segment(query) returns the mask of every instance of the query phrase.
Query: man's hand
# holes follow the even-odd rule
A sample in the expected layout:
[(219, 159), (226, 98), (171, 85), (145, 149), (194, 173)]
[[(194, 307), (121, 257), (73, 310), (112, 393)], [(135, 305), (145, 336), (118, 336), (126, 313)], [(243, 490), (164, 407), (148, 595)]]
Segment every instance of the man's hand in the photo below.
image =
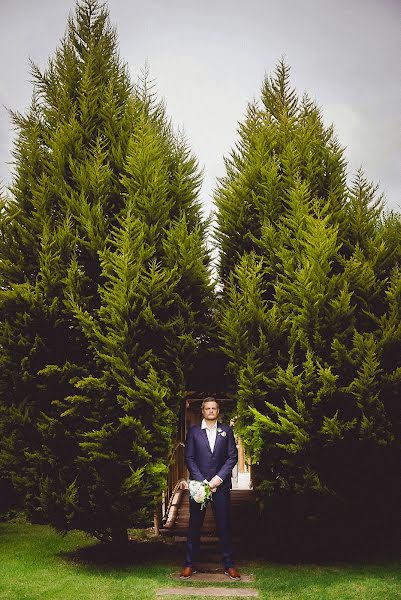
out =
[(213, 493), (214, 492), (218, 489), (217, 488), (222, 482), (221, 478), (216, 475), (209, 481), (209, 485)]

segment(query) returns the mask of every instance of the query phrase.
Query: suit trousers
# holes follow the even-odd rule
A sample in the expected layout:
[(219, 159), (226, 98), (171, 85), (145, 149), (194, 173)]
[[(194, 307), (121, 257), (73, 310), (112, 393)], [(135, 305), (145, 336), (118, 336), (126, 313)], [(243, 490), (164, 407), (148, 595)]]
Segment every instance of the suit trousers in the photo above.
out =
[[(212, 508), (220, 544), (224, 568), (227, 569), (234, 566), (232, 548), (230, 526), (230, 488), (226, 486), (223, 488), (218, 488), (212, 497), (213, 499), (210, 503)], [(201, 510), (201, 505), (197, 503), (190, 497), (190, 515), (185, 557), (185, 566), (193, 567), (199, 561), (200, 541), (200, 534), (206, 511), (206, 509)]]

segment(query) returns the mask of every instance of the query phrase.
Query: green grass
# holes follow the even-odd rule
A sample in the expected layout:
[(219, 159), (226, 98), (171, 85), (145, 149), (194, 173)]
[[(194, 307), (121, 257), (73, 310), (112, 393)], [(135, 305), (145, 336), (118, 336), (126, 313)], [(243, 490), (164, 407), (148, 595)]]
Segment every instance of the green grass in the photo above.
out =
[(356, 565), (344, 564), (322, 565), (304, 565), (280, 566), (273, 564), (255, 568), (254, 572), (257, 579), (257, 586), (263, 592), (260, 597), (273, 600), (401, 600), (401, 583), (399, 565), (394, 563)]
[[(135, 544), (129, 557), (114, 557), (101, 545), (79, 532), (72, 532), (63, 537), (56, 534), (50, 527), (38, 525), (0, 524), (0, 600), (103, 600), (150, 599), (155, 597), (155, 589), (163, 585), (171, 571), (171, 562), (166, 560), (166, 551), (160, 544), (144, 543)], [(151, 561), (150, 556), (153, 551), (161, 560)]]
[[(171, 585), (183, 587), (183, 594), (178, 597), (185, 600), (185, 586), (194, 586), (195, 582), (182, 582), (172, 579), (171, 574), (179, 570), (182, 559), (182, 548), (153, 539), (140, 539), (131, 545), (130, 551), (122, 556), (111, 555), (110, 550), (76, 531), (62, 537), (56, 534), (49, 526), (5, 523), (0, 525), (0, 600), (146, 600), (155, 598), (156, 589)], [(401, 600), (401, 581), (399, 568), (395, 561), (387, 560), (359, 564), (293, 565), (257, 561), (249, 562), (240, 561), (239, 565), (244, 573), (255, 573), (255, 586), (260, 590), (260, 599), (272, 600)]]

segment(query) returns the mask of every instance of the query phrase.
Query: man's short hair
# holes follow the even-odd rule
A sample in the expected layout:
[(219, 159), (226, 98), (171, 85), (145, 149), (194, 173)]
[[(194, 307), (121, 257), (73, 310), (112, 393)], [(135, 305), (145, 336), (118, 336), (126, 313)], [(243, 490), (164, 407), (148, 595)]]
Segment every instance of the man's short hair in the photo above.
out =
[(205, 403), (210, 402), (215, 402), (220, 410), (220, 401), (217, 399), (211, 396), (207, 396), (202, 402), (201, 408), (203, 409), (205, 404)]

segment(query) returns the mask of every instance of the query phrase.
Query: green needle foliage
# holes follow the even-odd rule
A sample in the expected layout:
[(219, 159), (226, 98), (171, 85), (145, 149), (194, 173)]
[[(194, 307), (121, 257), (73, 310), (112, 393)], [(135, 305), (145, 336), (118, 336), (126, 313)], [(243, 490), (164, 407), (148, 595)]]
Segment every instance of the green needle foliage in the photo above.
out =
[(227, 175), (221, 179), (216, 193), (221, 292), (219, 316), (222, 349), (228, 357), (233, 393), (237, 400), (238, 430), (254, 460), (252, 475), (268, 524), (270, 539), (294, 535), (293, 543), (299, 542), (299, 528), (306, 525), (318, 535), (330, 528), (334, 537), (353, 525), (372, 526), (371, 540), (393, 526), (396, 497), (396, 437), (399, 424), (397, 417), (401, 387), (401, 352), (400, 215), (385, 215), (376, 189), (358, 171), (350, 190), (345, 185), (345, 161), (331, 128), (325, 128), (318, 110), (305, 96), (301, 101), (289, 85), (289, 67), (280, 61), (273, 77), (264, 81), (260, 102), (250, 105), (244, 123), (240, 125), (238, 143), (226, 162)]
[(11, 198), (2, 205), (0, 236), (0, 349), (1, 463), (4, 485), (16, 490), (31, 518), (48, 522), (63, 531), (76, 527), (104, 539), (125, 540), (127, 527), (148, 523), (165, 484), (167, 464), (186, 381), (199, 345), (207, 334), (210, 305), (209, 260), (205, 245), (206, 226), (201, 217), (198, 196), (201, 178), (196, 161), (182, 136), (175, 134), (162, 103), (157, 101), (146, 71), (137, 86), (132, 86), (118, 55), (116, 35), (109, 23), (107, 10), (95, 0), (83, 0), (77, 4), (75, 17), (70, 19), (64, 40), (43, 74), (34, 66), (35, 96), (28, 116), (13, 115), (19, 133), (15, 150), (16, 173)]

